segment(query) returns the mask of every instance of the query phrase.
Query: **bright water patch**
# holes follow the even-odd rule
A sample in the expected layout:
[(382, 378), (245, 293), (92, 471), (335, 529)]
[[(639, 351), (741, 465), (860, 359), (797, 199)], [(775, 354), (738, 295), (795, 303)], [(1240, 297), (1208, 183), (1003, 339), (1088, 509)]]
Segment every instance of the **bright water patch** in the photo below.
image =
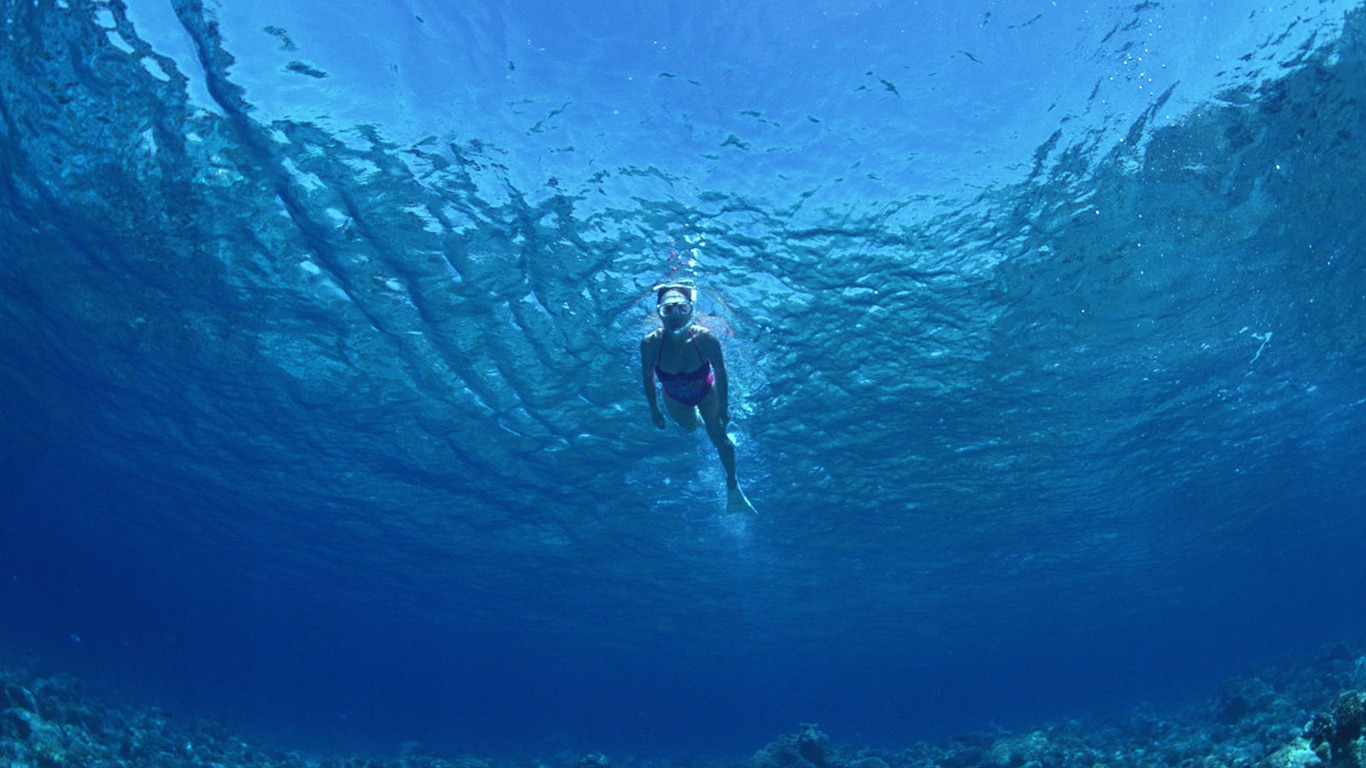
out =
[[(352, 15), (176, 2), (173, 6), (6, 2), (0, 64), (3, 390), (6, 610), (41, 643), (79, 631), (79, 660), (198, 705), (330, 734), (339, 722), (377, 737), (517, 742), (560, 735), (660, 749), (755, 745), (805, 719), (873, 739), (1164, 693), (1361, 623), (1339, 607), (1360, 600), (1362, 362), (1362, 15), (1345, 2), (1190, 10), (1160, 7), (892, 10), (667, 5), (602, 14), (397, 6)], [(635, 344), (649, 326), (649, 285), (679, 264), (702, 283), (699, 309), (728, 344), (742, 473), (760, 518), (725, 517), (721, 473), (703, 439), (652, 429), (639, 390)]]

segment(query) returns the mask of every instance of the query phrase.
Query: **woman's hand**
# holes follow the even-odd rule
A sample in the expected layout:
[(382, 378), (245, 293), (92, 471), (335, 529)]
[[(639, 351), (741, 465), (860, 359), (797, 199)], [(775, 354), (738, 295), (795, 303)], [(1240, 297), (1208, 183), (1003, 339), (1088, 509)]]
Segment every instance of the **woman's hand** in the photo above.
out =
[(665, 417), (661, 410), (657, 407), (652, 409), (652, 421), (657, 428), (663, 430), (666, 426)]

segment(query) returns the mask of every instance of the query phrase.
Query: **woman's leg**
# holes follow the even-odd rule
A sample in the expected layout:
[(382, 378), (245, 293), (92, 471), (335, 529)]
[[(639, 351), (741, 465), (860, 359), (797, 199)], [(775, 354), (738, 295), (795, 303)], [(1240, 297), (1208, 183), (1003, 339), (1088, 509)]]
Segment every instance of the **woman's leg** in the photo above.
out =
[(719, 397), (714, 388), (697, 408), (701, 415), (709, 438), (716, 448), (726, 473), (728, 488), (733, 489), (738, 487), (736, 471), (736, 452), (734, 444), (726, 432), (725, 426), (721, 423), (719, 411)]
[(697, 415), (696, 408), (681, 403), (666, 395), (662, 395), (666, 410), (676, 423), (690, 433), (697, 428)]

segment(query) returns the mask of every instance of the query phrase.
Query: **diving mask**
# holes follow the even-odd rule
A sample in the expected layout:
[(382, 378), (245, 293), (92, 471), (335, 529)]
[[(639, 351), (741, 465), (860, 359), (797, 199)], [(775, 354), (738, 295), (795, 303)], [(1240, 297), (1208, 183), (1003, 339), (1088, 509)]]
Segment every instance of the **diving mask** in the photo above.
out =
[(693, 306), (691, 302), (671, 298), (659, 306), (658, 312), (668, 330), (675, 333), (685, 328), (691, 323), (693, 312)]

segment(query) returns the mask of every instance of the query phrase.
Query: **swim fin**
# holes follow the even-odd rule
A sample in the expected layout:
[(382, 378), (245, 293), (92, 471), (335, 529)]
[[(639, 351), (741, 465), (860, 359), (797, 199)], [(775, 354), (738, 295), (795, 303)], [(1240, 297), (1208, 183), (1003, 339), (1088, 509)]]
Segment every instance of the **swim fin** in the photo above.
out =
[(757, 511), (750, 502), (738, 485), (736, 487), (728, 489), (727, 508), (727, 513), (731, 514), (744, 513), (758, 515)]

